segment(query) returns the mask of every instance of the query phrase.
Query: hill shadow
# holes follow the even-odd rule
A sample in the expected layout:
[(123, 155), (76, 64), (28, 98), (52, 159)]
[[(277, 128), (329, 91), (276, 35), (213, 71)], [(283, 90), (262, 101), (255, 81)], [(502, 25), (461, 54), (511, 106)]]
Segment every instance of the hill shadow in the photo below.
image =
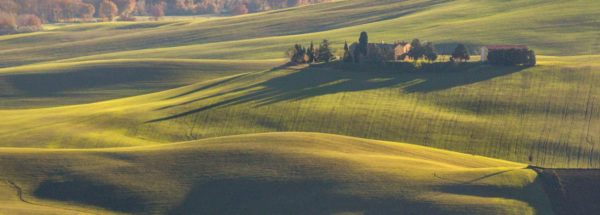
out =
[(116, 67), (108, 69), (102, 66), (98, 67), (82, 68), (70, 71), (45, 73), (9, 74), (0, 76), (0, 83), (4, 82), (17, 91), (17, 94), (12, 94), (0, 93), (0, 98), (5, 97), (53, 97), (66, 92), (72, 92), (98, 88), (104, 88), (116, 85), (126, 85), (137, 84), (151, 81), (155, 81), (168, 76), (169, 72), (148, 67)]
[[(503, 170), (486, 175), (467, 181), (459, 181), (436, 176), (442, 180), (452, 181), (456, 183), (438, 187), (441, 192), (448, 193), (481, 197), (510, 199), (522, 201), (527, 203), (539, 213), (542, 214), (550, 213), (551, 211), (550, 205), (544, 204), (543, 199), (538, 198), (545, 195), (545, 194), (543, 189), (536, 185), (542, 184), (542, 180), (539, 176), (531, 183), (523, 187), (516, 187), (496, 186), (475, 184), (475, 182), (500, 175), (511, 171), (513, 170)], [(530, 195), (521, 195), (524, 193), (532, 194)]]
[[(493, 67), (476, 63), (467, 63), (459, 64), (441, 63), (427, 64), (418, 68), (410, 63), (364, 64), (353, 64), (334, 62), (334, 63), (314, 65), (305, 68), (293, 70), (287, 74), (260, 83), (215, 94), (164, 107), (158, 109), (162, 110), (203, 101), (207, 99), (245, 91), (250, 91), (242, 95), (226, 99), (219, 102), (203, 106), (169, 116), (148, 121), (146, 122), (157, 122), (181, 117), (214, 108), (231, 106), (251, 102), (255, 103), (257, 107), (284, 101), (299, 100), (319, 96), (344, 92), (353, 92), (384, 88), (395, 88), (410, 93), (427, 93), (475, 83), (520, 71), (526, 67)], [(281, 72), (275, 70), (270, 72)], [(193, 89), (192, 93), (198, 91)]]
[(542, 183), (550, 201), (555, 214), (562, 215), (574, 215), (597, 214), (600, 209), (598, 202), (600, 198), (600, 169), (555, 169), (535, 167), (529, 167), (538, 173), (538, 178), (544, 183)]
[(430, 204), (414, 202), (393, 198), (378, 199), (373, 197), (369, 199), (357, 196), (340, 194), (333, 192), (335, 185), (329, 182), (304, 180), (296, 181), (278, 181), (243, 179), (228, 179), (197, 183), (189, 192), (181, 203), (166, 214), (187, 214), (227, 214), (231, 215), (240, 214), (309, 214), (313, 215), (341, 213), (346, 212), (359, 212), (363, 214), (413, 214), (427, 212), (435, 214), (442, 214), (440, 210), (432, 208)]
[(115, 211), (130, 213), (139, 213), (147, 210), (145, 200), (134, 192), (115, 185), (108, 184), (98, 181), (92, 181), (82, 176), (72, 175), (65, 173), (62, 173), (49, 179), (42, 181), (33, 193), (36, 197), (44, 199), (49, 199), (61, 201), (68, 201), (91, 205), (100, 207)]

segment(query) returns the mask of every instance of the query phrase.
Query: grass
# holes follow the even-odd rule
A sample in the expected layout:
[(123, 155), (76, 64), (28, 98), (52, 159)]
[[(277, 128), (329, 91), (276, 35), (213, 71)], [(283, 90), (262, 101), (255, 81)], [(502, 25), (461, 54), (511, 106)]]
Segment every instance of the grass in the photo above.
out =
[[(596, 145), (600, 142), (599, 55), (598, 0), (519, 0), (507, 1), (473, 0), (440, 1), (436, 0), (346, 0), (233, 17), (129, 23), (96, 23), (47, 26), (47, 31), (0, 37), (0, 148), (0, 209), (0, 213), (64, 214), (68, 213), (207, 214), (273, 213), (336, 214), (549, 214), (553, 213), (536, 172), (525, 167), (530, 155), (534, 166), (600, 168), (600, 154)], [(444, 55), (461, 41), (473, 49), (485, 44), (526, 44), (540, 54), (537, 67), (493, 67), (472, 63), (450, 67), (424, 66), (420, 71), (407, 64), (377, 64), (343, 65), (338, 63), (280, 68), (284, 51), (294, 44), (327, 38), (339, 49), (344, 41), (354, 42), (362, 30), (368, 31), (371, 41), (410, 40), (415, 37), (434, 42)], [(330, 133), (294, 133), (289, 131)]]
[(596, 98), (600, 92), (592, 86), (600, 79), (595, 67), (574, 67), (552, 64), (530, 68), (512, 67), (490, 67), (472, 63), (437, 72), (402, 72), (401, 68), (391, 66), (371, 65), (349, 68), (334, 64), (291, 68), (230, 76), (152, 94), (85, 105), (26, 110), (3, 110), (4, 120), (0, 122), (0, 135), (3, 147), (83, 148), (129, 146), (175, 142), (227, 135), (282, 131), (302, 131), (321, 132), (411, 143), (527, 163), (528, 156), (533, 156), (533, 164), (550, 167), (598, 167), (600, 154), (595, 146), (599, 138), (596, 134), (599, 111)]
[(178, 87), (225, 76), (266, 69), (282, 63), (285, 60), (240, 61), (218, 60), (155, 59), (120, 59), (118, 60), (80, 61), (72, 63), (47, 63), (0, 69), (0, 108), (6, 109), (19, 108), (32, 108), (87, 103), (150, 93)]
[[(140, 147), (80, 150), (29, 149), (1, 148), (0, 152), (3, 165), (0, 169), (3, 181), (8, 180), (22, 189), (25, 201), (47, 207), (96, 213), (114, 212), (148, 214), (329, 214), (378, 214), (405, 213), (456, 214), (552, 214), (549, 203), (534, 171), (522, 164), (401, 143), (387, 142), (318, 133), (267, 133), (214, 138), (173, 144)], [(0, 208), (25, 210), (30, 206), (11, 203)], [(2, 199), (15, 199), (16, 191), (2, 192)]]

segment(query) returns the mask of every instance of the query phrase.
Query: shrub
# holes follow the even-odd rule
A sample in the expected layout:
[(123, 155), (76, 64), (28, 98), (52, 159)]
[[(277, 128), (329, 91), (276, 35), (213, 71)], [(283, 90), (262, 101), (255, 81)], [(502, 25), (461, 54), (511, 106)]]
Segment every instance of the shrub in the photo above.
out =
[(118, 19), (117, 17), (117, 21), (136, 21), (136, 18), (132, 16), (123, 16), (125, 15), (121, 16)]
[(37, 16), (30, 14), (25, 14), (23, 15), (19, 15), (17, 18), (17, 24), (19, 27), (24, 26), (39, 26), (41, 25), (41, 21)]

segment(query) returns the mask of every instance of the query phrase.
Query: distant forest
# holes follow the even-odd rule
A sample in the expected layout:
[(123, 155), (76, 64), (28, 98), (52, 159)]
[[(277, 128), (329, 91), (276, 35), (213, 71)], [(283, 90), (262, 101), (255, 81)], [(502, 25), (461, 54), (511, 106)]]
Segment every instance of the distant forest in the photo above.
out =
[(236, 15), (310, 4), (324, 2), (331, 0), (0, 0), (0, 20), (10, 17), (15, 20), (20, 16), (37, 16), (42, 23), (65, 22), (78, 22), (95, 21), (99, 18), (100, 20), (109, 21), (117, 17), (121, 20), (129, 21), (134, 20), (133, 16), (153, 16), (158, 17), (166, 15), (188, 15), (211, 14), (227, 14)]

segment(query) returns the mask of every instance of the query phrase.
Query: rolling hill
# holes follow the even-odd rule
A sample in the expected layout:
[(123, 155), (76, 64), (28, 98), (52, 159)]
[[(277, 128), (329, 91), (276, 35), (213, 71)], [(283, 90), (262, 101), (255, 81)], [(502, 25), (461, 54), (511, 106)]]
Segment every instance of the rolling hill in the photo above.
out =
[(283, 57), (283, 51), (297, 42), (319, 41), (325, 38), (332, 40), (340, 47), (344, 40), (356, 41), (360, 31), (369, 31), (372, 41), (410, 40), (416, 37), (438, 43), (438, 48), (446, 50), (458, 42), (475, 45), (496, 44), (526, 44), (535, 49), (538, 54), (563, 56), (597, 54), (600, 47), (598, 35), (598, 15), (595, 9), (600, 7), (598, 1), (590, 0), (563, 1), (559, 0), (520, 0), (502, 1), (480, 0), (404, 0), (400, 1), (380, 0), (346, 0), (226, 18), (204, 19), (197, 21), (176, 21), (133, 23), (113, 23), (81, 24), (58, 28), (46, 32), (0, 37), (0, 59), (3, 67), (48, 61), (63, 60), (135, 58), (189, 58), (212, 59), (270, 59)]
[(263, 70), (279, 65), (284, 61), (279, 59), (271, 60), (240, 61), (176, 59), (120, 59), (116, 60), (82, 61), (67, 63), (50, 63), (13, 67), (0, 69), (0, 109), (29, 108), (34, 108), (86, 103), (151, 93), (209, 80), (220, 77), (243, 73)]
[[(164, 145), (102, 149), (82, 149), (74, 150), (1, 148), (0, 153), (0, 171), (2, 179), (0, 201), (11, 203), (0, 205), (0, 212), (24, 211), (33, 214), (46, 214), (53, 209), (66, 215), (70, 210), (74, 214), (89, 213), (180, 214), (387, 214), (395, 213), (460, 214), (543, 214), (553, 213), (541, 183), (536, 178), (536, 172), (522, 164), (401, 143), (386, 142), (318, 133), (267, 133), (214, 138)], [(22, 198), (29, 203), (19, 202), (16, 187), (22, 190)]]
[[(580, 204), (571, 200), (562, 205), (561, 198), (581, 191), (580, 181), (590, 183), (598, 178), (577, 171), (528, 168), (526, 164), (554, 168), (600, 168), (600, 114), (600, 29), (599, 0), (343, 0), (240, 16), (175, 21), (59, 24), (44, 32), (0, 36), (0, 178), (0, 214), (384, 214), (560, 214)], [(485, 44), (526, 44), (538, 53), (538, 67), (497, 67), (472, 62), (464, 64), (344, 64), (339, 62), (294, 66), (284, 65), (284, 52), (294, 44), (329, 39), (339, 49), (345, 41), (354, 42), (361, 31), (367, 31), (371, 42), (419, 39), (435, 42), (438, 51), (444, 55), (458, 43), (465, 43), (473, 50)]]
[(583, 68), (551, 64), (530, 68), (482, 66), (478, 64), (467, 64), (444, 70), (429, 72), (403, 72), (397, 68), (378, 65), (350, 66), (335, 63), (308, 67), (292, 67), (230, 76), (151, 94), (90, 104), (30, 110), (0, 110), (4, 120), (0, 121), (0, 145), (13, 147), (80, 148), (130, 146), (175, 142), (227, 135), (283, 131), (302, 131), (321, 132), (411, 143), (527, 163), (528, 156), (533, 156), (533, 164), (548, 167), (598, 167), (600, 154), (595, 146), (600, 138), (597, 134), (599, 113), (596, 99), (600, 92), (593, 86), (600, 78), (596, 67)]

